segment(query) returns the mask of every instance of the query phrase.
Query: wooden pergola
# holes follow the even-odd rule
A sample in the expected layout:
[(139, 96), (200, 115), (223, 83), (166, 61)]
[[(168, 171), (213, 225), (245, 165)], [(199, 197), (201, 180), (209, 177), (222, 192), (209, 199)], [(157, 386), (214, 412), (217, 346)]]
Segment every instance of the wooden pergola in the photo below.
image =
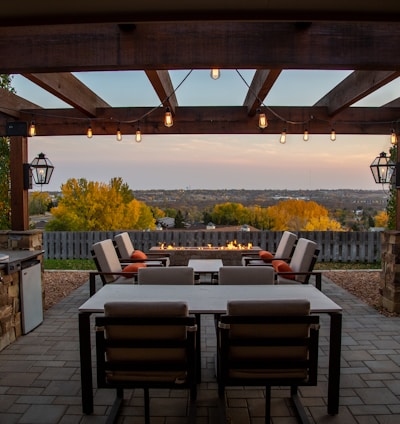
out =
[[(22, 75), (73, 107), (62, 109), (45, 109), (5, 90), (0, 90), (0, 135), (5, 135), (10, 121), (35, 122), (40, 136), (84, 135), (88, 121), (96, 135), (115, 135), (117, 121), (123, 134), (136, 133), (131, 117), (144, 116), (139, 125), (145, 134), (276, 134), (282, 132), (282, 115), (288, 133), (302, 133), (305, 126), (297, 124), (311, 122), (313, 134), (328, 134), (333, 126), (338, 134), (390, 134), (392, 128), (399, 132), (400, 98), (380, 107), (350, 107), (356, 102), (400, 76), (400, 2), (392, 0), (369, 4), (359, 0), (349, 2), (340, 0), (324, 2), (285, 0), (267, 2), (263, 0), (186, 2), (149, 0), (145, 2), (118, 0), (112, 2), (84, 1), (55, 2), (48, 0), (33, 2), (25, 0), (19, 2), (18, 9), (9, 1), (0, 11), (0, 72)], [(179, 106), (169, 72), (180, 69), (212, 69), (255, 69), (255, 75), (241, 106)], [(141, 70), (145, 72), (163, 106), (155, 109), (139, 107), (113, 107), (82, 83), (70, 72), (114, 71)], [(312, 106), (297, 107), (264, 105), (264, 100), (284, 69), (298, 70), (352, 70), (351, 74)], [(12, 230), (28, 230), (28, 194), (23, 183), (23, 164), (27, 162), (28, 138), (24, 134), (11, 136)], [(174, 114), (174, 126), (169, 128), (161, 124), (166, 106)], [(267, 114), (269, 126), (261, 130), (257, 124), (257, 109)], [(400, 229), (400, 214), (398, 210), (396, 227)]]

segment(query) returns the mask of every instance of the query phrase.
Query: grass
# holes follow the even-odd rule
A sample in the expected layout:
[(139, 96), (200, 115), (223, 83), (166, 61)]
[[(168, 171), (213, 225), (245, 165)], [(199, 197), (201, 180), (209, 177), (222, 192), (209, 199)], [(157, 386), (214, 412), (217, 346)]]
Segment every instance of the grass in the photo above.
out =
[[(95, 270), (96, 268), (93, 259), (81, 260), (74, 260), (76, 259), (67, 260), (45, 259), (44, 262), (44, 270)], [(335, 270), (333, 269), (342, 270), (367, 269), (381, 269), (381, 263), (349, 263), (327, 262), (318, 262), (313, 269), (318, 270)]]

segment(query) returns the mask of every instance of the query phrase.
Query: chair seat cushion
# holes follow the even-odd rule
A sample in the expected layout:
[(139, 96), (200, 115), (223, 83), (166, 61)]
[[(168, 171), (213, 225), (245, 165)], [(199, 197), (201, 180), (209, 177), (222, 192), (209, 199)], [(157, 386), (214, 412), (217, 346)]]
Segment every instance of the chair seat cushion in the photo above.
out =
[(123, 276), (126, 278), (131, 278), (137, 273), (139, 268), (147, 267), (146, 266), (146, 264), (142, 263), (132, 263), (123, 268), (122, 271), (122, 272), (127, 274)]
[[(293, 271), (291, 267), (290, 267), (288, 263), (282, 260), (274, 260), (273, 262), (272, 260), (272, 265), (275, 271), (275, 272), (280, 273), (285, 272), (285, 273)], [(285, 274), (284, 277), (284, 278), (288, 279), (295, 280), (295, 274)]]
[(142, 260), (148, 259), (148, 257), (143, 251), (135, 249), (131, 256), (132, 259), (144, 259)]

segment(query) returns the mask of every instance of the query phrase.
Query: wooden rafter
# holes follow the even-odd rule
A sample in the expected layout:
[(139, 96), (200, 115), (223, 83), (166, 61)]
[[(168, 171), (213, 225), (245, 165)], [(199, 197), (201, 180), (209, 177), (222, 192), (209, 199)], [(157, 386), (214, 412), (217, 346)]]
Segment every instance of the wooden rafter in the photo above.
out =
[(378, 71), (374, 72), (364, 71), (356, 71), (352, 73), (315, 104), (315, 106), (323, 106), (327, 107), (329, 116), (334, 116), (343, 110), (369, 94), (400, 76), (400, 72), (390, 71)]
[(0, 88), (0, 112), (6, 115), (5, 117), (5, 121), (10, 117), (16, 119), (20, 119), (20, 109), (41, 109), (39, 106), (14, 94), (7, 90)]
[(155, 91), (161, 102), (165, 107), (169, 107), (172, 113), (175, 114), (175, 109), (178, 104), (173, 85), (169, 75), (168, 71), (162, 70), (144, 70)]

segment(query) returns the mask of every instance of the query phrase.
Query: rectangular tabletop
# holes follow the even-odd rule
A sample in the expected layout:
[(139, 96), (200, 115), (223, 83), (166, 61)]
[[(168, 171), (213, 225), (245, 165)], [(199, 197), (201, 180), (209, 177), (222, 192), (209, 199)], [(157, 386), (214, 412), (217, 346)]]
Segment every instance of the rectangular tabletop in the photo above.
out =
[(225, 313), (227, 304), (229, 300), (304, 299), (310, 300), (311, 313), (340, 313), (343, 309), (313, 286), (309, 285), (195, 285), (136, 285), (108, 284), (101, 288), (95, 295), (90, 298), (79, 308), (79, 312), (104, 312), (104, 303), (114, 301), (187, 301), (189, 308), (189, 312), (197, 314), (204, 314)]
[(188, 267), (192, 267), (195, 273), (218, 273), (220, 268), (224, 265), (221, 259), (190, 259), (188, 262)]

